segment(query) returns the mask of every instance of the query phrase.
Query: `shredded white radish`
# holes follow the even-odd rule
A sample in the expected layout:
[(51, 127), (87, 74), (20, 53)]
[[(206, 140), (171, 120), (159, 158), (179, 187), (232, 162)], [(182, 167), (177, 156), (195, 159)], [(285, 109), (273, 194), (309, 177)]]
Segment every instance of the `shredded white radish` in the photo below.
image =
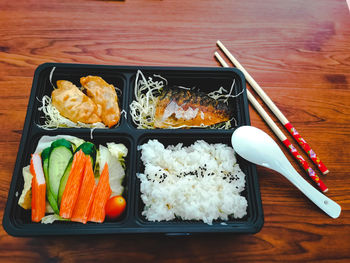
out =
[(50, 83), (54, 90), (55, 88), (55, 87), (53, 83), (52, 82), (52, 77), (54, 72), (56, 68), (57, 67), (53, 67), (50, 73), (49, 78)]
[(43, 112), (45, 116), (45, 121), (43, 125), (39, 125), (41, 128), (49, 130), (52, 129), (56, 129), (60, 127), (84, 128), (107, 128), (104, 124), (100, 122), (91, 124), (81, 123), (83, 122), (78, 122), (76, 123), (62, 116), (58, 110), (52, 105), (51, 99), (49, 96), (45, 95), (41, 100), (42, 106), (38, 108), (38, 110)]
[(120, 114), (121, 114), (121, 117), (123, 115), (126, 120), (127, 118), (127, 112), (123, 109)]
[(138, 69), (136, 77), (134, 91), (135, 99), (130, 105), (130, 114), (134, 123), (138, 129), (154, 129), (154, 117), (156, 106), (157, 95), (159, 95), (164, 86), (164, 78), (159, 81), (154, 81), (150, 76), (147, 81), (142, 72)]

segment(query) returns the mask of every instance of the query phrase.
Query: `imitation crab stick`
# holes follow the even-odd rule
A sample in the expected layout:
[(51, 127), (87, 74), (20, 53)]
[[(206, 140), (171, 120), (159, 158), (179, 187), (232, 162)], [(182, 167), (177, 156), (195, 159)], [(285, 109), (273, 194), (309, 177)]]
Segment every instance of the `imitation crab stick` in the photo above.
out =
[(74, 208), (71, 220), (76, 222), (80, 222), (85, 224), (87, 222), (91, 206), (94, 199), (96, 189), (93, 169), (91, 159), (88, 155), (86, 158), (84, 173), (82, 182), (79, 193), (77, 202)]
[(77, 200), (80, 188), (82, 182), (85, 165), (86, 159), (85, 155), (81, 149), (74, 156), (71, 170), (69, 174), (68, 180), (64, 190), (61, 202), (60, 209), (60, 216), (63, 218), (71, 218), (73, 211), (75, 205)]
[(100, 178), (97, 186), (95, 195), (89, 215), (88, 221), (98, 222), (101, 223), (104, 221), (105, 217), (105, 207), (106, 203), (110, 197), (112, 192), (110, 187), (109, 180), (109, 175), (108, 164), (106, 163), (100, 176)]
[(36, 222), (40, 222), (43, 217), (45, 216), (46, 200), (46, 183), (44, 174), (42, 164), (41, 158), (39, 154), (33, 154), (31, 160), (30, 167), (30, 171), (33, 176), (32, 181), (32, 199), (31, 203), (32, 207), (32, 221)]

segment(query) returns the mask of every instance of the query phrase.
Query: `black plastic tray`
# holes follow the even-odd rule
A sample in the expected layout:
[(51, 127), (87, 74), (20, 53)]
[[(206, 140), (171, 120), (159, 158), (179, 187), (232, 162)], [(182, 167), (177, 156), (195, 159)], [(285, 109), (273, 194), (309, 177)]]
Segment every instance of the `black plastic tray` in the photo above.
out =
[[(141, 70), (146, 76), (160, 75), (168, 80), (170, 85), (178, 85), (190, 87), (197, 87), (204, 91), (209, 92), (222, 87), (229, 89), (234, 79), (236, 83), (234, 93), (237, 94), (245, 88), (245, 81), (244, 76), (239, 70), (231, 68), (152, 67), (138, 66), (116, 66), (73, 64), (46, 63), (39, 66), (35, 73), (26, 117), (3, 220), (3, 227), (10, 234), (16, 236), (63, 235), (130, 233), (164, 233), (169, 235), (203, 233), (257, 233), (263, 225), (263, 213), (256, 169), (256, 166), (237, 157), (240, 166), (246, 175), (246, 190), (242, 193), (248, 200), (247, 214), (243, 219), (224, 221), (214, 221), (212, 225), (197, 221), (186, 221), (178, 220), (159, 222), (149, 222), (141, 214), (143, 207), (143, 203), (140, 197), (140, 181), (136, 176), (143, 168), (137, 146), (146, 142), (150, 139), (157, 139), (167, 145), (183, 142), (186, 146), (201, 138), (210, 143), (223, 143), (230, 145), (231, 134), (236, 127), (250, 124), (246, 92), (230, 101), (236, 121), (231, 130), (195, 129), (188, 129), (176, 130), (162, 129), (148, 130), (136, 129), (129, 114), (129, 105), (133, 99), (135, 79), (137, 70)], [(31, 222), (30, 211), (22, 209), (18, 204), (18, 200), (23, 187), (22, 167), (29, 165), (30, 155), (34, 150), (40, 137), (44, 135), (59, 135), (57, 134), (73, 135), (92, 142), (97, 145), (112, 141), (125, 144), (129, 151), (126, 161), (127, 168), (126, 172), (124, 197), (127, 201), (127, 207), (123, 216), (116, 222), (105, 222), (101, 224), (89, 222), (85, 224), (70, 222), (56, 222), (48, 225)], [(92, 75), (100, 76), (108, 82), (121, 89), (120, 106), (128, 115), (123, 115), (118, 125), (110, 129), (94, 129), (92, 141), (89, 128), (61, 128), (54, 130), (45, 130), (39, 127), (42, 122), (43, 114), (37, 110), (40, 105), (39, 99), (44, 95), (50, 95), (53, 89), (49, 81), (49, 77), (52, 67), (56, 67), (52, 80), (54, 84), (57, 79), (69, 80), (79, 86), (79, 78), (83, 76)]]

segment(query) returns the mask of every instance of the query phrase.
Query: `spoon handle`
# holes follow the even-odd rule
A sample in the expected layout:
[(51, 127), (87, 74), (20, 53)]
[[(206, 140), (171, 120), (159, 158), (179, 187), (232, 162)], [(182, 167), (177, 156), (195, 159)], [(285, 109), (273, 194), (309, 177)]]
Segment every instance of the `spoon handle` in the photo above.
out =
[(341, 207), (335, 202), (317, 190), (298, 174), (296, 170), (292, 167), (292, 168), (287, 170), (283, 173), (286, 178), (293, 184), (306, 196), (321, 209), (330, 216), (330, 217), (335, 218), (339, 217), (341, 211)]

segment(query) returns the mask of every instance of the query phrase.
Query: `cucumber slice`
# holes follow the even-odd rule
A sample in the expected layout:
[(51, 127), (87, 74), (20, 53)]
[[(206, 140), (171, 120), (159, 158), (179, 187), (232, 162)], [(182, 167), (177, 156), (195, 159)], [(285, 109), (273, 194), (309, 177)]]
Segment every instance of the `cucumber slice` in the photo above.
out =
[(56, 214), (59, 214), (59, 210), (57, 204), (57, 203), (51, 191), (49, 181), (48, 167), (49, 161), (50, 152), (51, 148), (49, 147), (45, 149), (44, 149), (41, 154), (43, 164), (43, 168), (46, 184), (46, 190), (47, 200), (48, 200), (50, 205)]
[(57, 203), (58, 199), (58, 195), (60, 183), (62, 177), (65, 171), (67, 166), (73, 155), (72, 146), (70, 142), (64, 139), (60, 139), (55, 141), (51, 144), (50, 154), (48, 164), (48, 174), (50, 189), (54, 199)]
[(41, 154), (42, 161), (43, 165), (43, 169), (46, 183), (47, 183), (47, 187), (49, 187), (48, 180), (48, 161), (50, 153), (50, 147), (49, 147), (45, 149), (44, 149)]
[(73, 157), (72, 157), (68, 164), (62, 177), (60, 183), (58, 194), (58, 205), (59, 207), (62, 199), (62, 198), (65, 187), (67, 183), (70, 172), (72, 167)]
[[(96, 160), (96, 148), (94, 144), (90, 142), (85, 142), (79, 146), (75, 151), (74, 154), (80, 150), (81, 150), (86, 154), (84, 155), (89, 155), (91, 159), (93, 167), (95, 166)], [(69, 175), (71, 170), (73, 159), (73, 157), (72, 157), (68, 164), (62, 177), (60, 183), (58, 194), (58, 203), (59, 207), (60, 205), (65, 187), (67, 183)]]
[(57, 140), (53, 142), (52, 142), (51, 146), (51, 150), (56, 147), (65, 146), (65, 147), (73, 152), (72, 143), (67, 140), (63, 138)]

